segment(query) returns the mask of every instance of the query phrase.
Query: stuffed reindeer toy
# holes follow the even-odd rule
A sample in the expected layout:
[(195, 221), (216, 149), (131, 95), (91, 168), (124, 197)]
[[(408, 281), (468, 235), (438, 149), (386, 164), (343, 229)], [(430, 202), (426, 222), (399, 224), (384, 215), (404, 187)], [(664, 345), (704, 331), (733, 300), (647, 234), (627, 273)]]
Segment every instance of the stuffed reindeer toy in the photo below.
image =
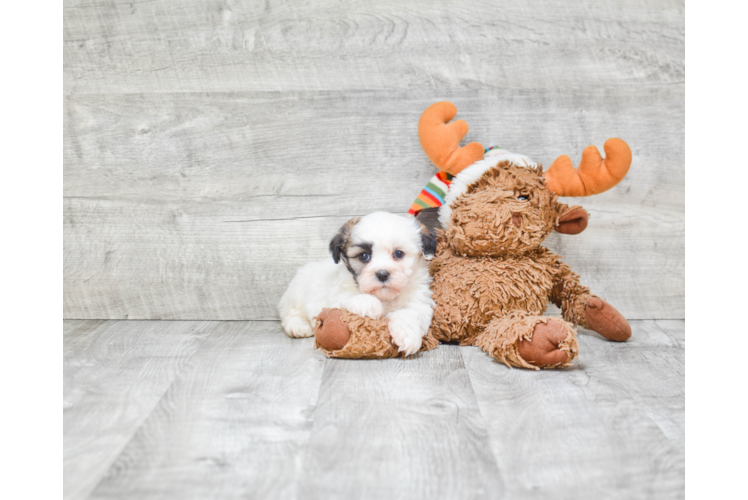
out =
[[(440, 102), (428, 107), (419, 121), (419, 137), (424, 151), (440, 171), (417, 198), (410, 211), (425, 223), (437, 213), (440, 226), (436, 253), (430, 265), (431, 286), (435, 307), (430, 328), (423, 340), (421, 350), (433, 349), (442, 341), (478, 346), (497, 360), (511, 366), (536, 369), (567, 366), (578, 354), (577, 325), (593, 330), (611, 341), (626, 341), (631, 335), (630, 325), (616, 309), (580, 284), (579, 277), (555, 254), (541, 244), (552, 231), (571, 235), (581, 233), (587, 227), (588, 215), (582, 207), (562, 204), (558, 196), (582, 197), (602, 193), (619, 183), (627, 173), (632, 159), (628, 145), (620, 139), (608, 139), (604, 145), (605, 159), (593, 145), (585, 149), (578, 169), (574, 168), (569, 156), (559, 156), (547, 171), (527, 157), (498, 148), (484, 149), (482, 145), (474, 142), (460, 148), (459, 143), (469, 129), (463, 120), (451, 121), (458, 111), (452, 103)], [(388, 334), (386, 320), (359, 317), (339, 309), (322, 311), (315, 334), (316, 344), (330, 357), (381, 358), (399, 355)], [(562, 317), (543, 316), (549, 301), (561, 308)]]

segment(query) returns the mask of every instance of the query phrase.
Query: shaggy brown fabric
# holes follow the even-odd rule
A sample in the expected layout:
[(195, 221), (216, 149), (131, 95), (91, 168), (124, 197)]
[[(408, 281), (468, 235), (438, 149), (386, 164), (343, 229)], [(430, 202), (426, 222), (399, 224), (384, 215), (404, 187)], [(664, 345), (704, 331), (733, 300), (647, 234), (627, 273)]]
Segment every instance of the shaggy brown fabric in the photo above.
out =
[(550, 262), (550, 267), (555, 270), (556, 281), (550, 295), (549, 300), (562, 310), (563, 319), (575, 325), (581, 324), (586, 327), (585, 318), (585, 309), (588, 298), (591, 296), (589, 288), (582, 286), (579, 282), (579, 275), (574, 272), (556, 255), (556, 259)]
[[(492, 320), (472, 344), (477, 346), (499, 361), (511, 366), (533, 369), (569, 366), (571, 360), (578, 356), (578, 344), (575, 332), (572, 326), (558, 318), (528, 315), (520, 313), (515, 313), (508, 316)], [(565, 354), (565, 361), (559, 363), (534, 365), (529, 363), (521, 356), (519, 348), (520, 341), (531, 341), (537, 324), (547, 324), (551, 322), (560, 326), (564, 333), (561, 341), (557, 343), (557, 349)]]
[(442, 237), (430, 270), (433, 276), (432, 291), (436, 305), (430, 331), (441, 341), (460, 341), (467, 346), (491, 319), (508, 315), (515, 311), (542, 316), (550, 300), (562, 309), (565, 320), (578, 325), (580, 317), (584, 318), (584, 308), (590, 290), (580, 285), (576, 274), (554, 254), (545, 248), (539, 248), (522, 255), (511, 255), (491, 258), (457, 257), (446, 244)]
[[(536, 169), (515, 166), (506, 160), (488, 171), (467, 189), (466, 193), (455, 201), (452, 207), (452, 220), (446, 230), (446, 237), (455, 253), (459, 255), (480, 257), (523, 253), (538, 247), (545, 237), (552, 232), (558, 217), (558, 208), (565, 205), (558, 203), (557, 198), (544, 188), (541, 166)], [(521, 221), (520, 228), (514, 224), (513, 218)], [(528, 197), (527, 201), (519, 200), (521, 196)]]
[[(397, 346), (393, 343), (388, 331), (386, 318), (377, 319), (365, 318), (343, 310), (334, 309), (325, 311), (325, 317), (333, 317), (337, 323), (337, 318), (348, 327), (350, 334), (350, 339), (341, 349), (333, 350), (323, 347), (315, 340), (315, 346), (320, 348), (328, 357), (358, 359), (370, 359), (389, 358), (401, 356)], [(438, 341), (428, 334), (424, 338), (420, 352), (435, 349), (438, 345)], [(329, 321), (324, 321), (319, 328), (323, 328)]]

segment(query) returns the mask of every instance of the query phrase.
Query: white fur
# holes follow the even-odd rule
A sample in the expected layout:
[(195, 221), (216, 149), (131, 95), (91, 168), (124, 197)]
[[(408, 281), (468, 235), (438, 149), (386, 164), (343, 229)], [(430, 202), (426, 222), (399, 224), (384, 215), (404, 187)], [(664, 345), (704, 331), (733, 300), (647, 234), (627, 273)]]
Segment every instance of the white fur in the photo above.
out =
[(342, 308), (352, 313), (362, 316), (374, 319), (378, 319), (382, 317), (384, 313), (384, 308), (382, 302), (375, 296), (363, 293), (360, 293), (351, 297), (344, 299), (341, 304)]
[[(317, 316), (323, 308), (342, 308), (359, 315), (374, 318), (387, 317), (389, 331), (393, 341), (405, 355), (414, 354), (420, 349), (423, 337), (430, 326), (434, 304), (431, 295), (428, 265), (422, 251), (420, 224), (412, 216), (404, 217), (384, 212), (376, 212), (362, 218), (351, 230), (348, 254), (355, 255), (360, 249), (357, 244), (372, 244), (371, 258), (366, 264), (358, 260), (352, 263), (358, 272), (358, 285), (342, 260), (336, 265), (331, 258), (305, 265), (298, 271), (280, 301), (279, 310), (282, 326), (290, 337), (308, 337), (313, 335)], [(376, 278), (377, 271), (387, 271), (390, 277), (384, 284)], [(395, 250), (402, 250), (405, 255), (400, 260), (394, 257)]]
[(444, 203), (439, 210), (439, 221), (444, 228), (451, 221), (452, 205), (459, 197), (466, 193), (469, 186), (476, 181), (488, 170), (504, 160), (508, 160), (518, 166), (537, 167), (537, 164), (527, 156), (510, 152), (500, 148), (494, 148), (486, 153), (483, 159), (476, 162), (464, 169), (453, 178), (448, 192), (445, 197)]

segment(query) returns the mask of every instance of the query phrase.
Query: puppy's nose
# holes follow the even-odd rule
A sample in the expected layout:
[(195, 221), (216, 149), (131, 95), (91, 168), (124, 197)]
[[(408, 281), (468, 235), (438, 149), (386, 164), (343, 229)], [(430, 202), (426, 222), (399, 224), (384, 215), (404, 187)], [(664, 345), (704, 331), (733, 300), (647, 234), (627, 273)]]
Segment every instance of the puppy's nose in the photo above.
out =
[(381, 270), (376, 272), (376, 276), (380, 282), (385, 282), (388, 280), (389, 276), (390, 275), (388, 271), (384, 270)]

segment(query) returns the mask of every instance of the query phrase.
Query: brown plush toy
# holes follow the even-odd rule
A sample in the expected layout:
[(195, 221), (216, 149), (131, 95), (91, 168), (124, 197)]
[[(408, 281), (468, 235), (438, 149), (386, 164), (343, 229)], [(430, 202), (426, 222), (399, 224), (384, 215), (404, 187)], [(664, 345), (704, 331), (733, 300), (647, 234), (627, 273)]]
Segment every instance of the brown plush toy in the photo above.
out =
[[(581, 325), (615, 341), (626, 341), (631, 335), (630, 325), (616, 309), (580, 284), (579, 277), (555, 254), (540, 244), (554, 230), (564, 234), (578, 234), (587, 227), (588, 213), (580, 206), (569, 206), (558, 201), (558, 196), (587, 196), (607, 191), (623, 179), (631, 163), (631, 152), (625, 141), (610, 138), (605, 144), (605, 160), (593, 145), (584, 150), (579, 168), (575, 170), (568, 156), (558, 157), (546, 172), (528, 157), (497, 148), (485, 150), (477, 142), (460, 149), (459, 142), (468, 130), (463, 121), (449, 122), (457, 114), (453, 103), (441, 102), (431, 106), (423, 113), (419, 126), (419, 137), (426, 154), (441, 170), (415, 202), (411, 211), (425, 222), (437, 212), (440, 224), (436, 257), (431, 261), (432, 291), (436, 304), (430, 329), (423, 342), (422, 350), (433, 349), (439, 341), (479, 346), (490, 355), (507, 365), (534, 369), (567, 366), (579, 354), (575, 326)], [(338, 310), (325, 310), (319, 317), (319, 326), (315, 332), (316, 342), (329, 356), (353, 358), (382, 358), (398, 356), (397, 348), (392, 345), (385, 320), (369, 320)], [(562, 309), (562, 318), (542, 316), (549, 301)]]

